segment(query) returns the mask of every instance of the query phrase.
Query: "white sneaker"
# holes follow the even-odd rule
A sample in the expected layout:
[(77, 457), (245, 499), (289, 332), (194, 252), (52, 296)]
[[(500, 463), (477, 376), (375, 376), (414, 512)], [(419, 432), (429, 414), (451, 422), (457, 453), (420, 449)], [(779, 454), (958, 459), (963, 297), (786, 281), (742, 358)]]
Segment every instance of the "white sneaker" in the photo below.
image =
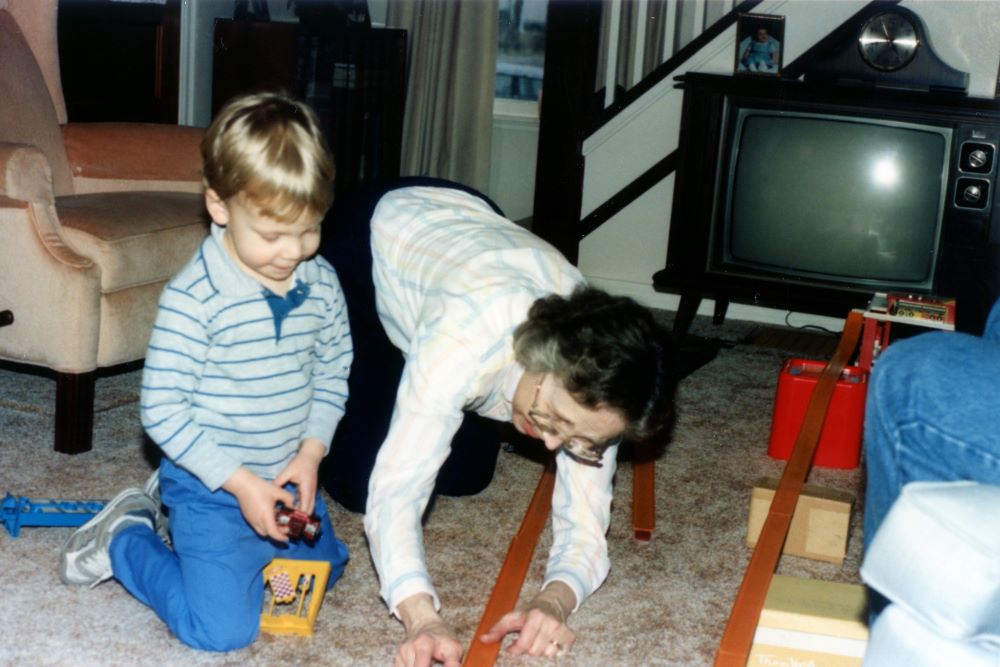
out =
[(151, 474), (145, 483), (143, 488), (143, 492), (152, 499), (156, 506), (155, 523), (155, 529), (157, 533), (166, 544), (170, 546), (171, 540), (169, 530), (169, 518), (162, 503), (159, 488), (159, 469), (155, 469)]
[(109, 552), (109, 548), (113, 538), (125, 529), (137, 525), (144, 525), (153, 530), (156, 510), (154, 502), (138, 488), (128, 488), (117, 495), (95, 516), (79, 528), (69, 537), (60, 554), (59, 573), (60, 579), (67, 584), (93, 587), (113, 576)]

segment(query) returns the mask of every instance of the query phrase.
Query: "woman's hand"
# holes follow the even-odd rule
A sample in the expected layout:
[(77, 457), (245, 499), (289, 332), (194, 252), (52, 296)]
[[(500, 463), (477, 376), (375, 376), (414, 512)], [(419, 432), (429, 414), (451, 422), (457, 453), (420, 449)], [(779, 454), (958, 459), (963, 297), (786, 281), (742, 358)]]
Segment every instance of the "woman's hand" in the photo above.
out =
[(426, 594), (417, 594), (402, 601), (398, 606), (398, 611), (407, 633), (407, 640), (399, 647), (392, 667), (430, 667), (438, 661), (445, 667), (460, 667), (464, 649), (452, 630), (440, 617), (434, 608), (432, 598)]
[(575, 641), (575, 634), (566, 624), (569, 613), (576, 605), (575, 593), (565, 584), (554, 580), (525, 607), (506, 614), (486, 633), (480, 637), (481, 641), (488, 643), (499, 641), (507, 634), (516, 632), (519, 636), (506, 650), (507, 654), (553, 657), (566, 655)]

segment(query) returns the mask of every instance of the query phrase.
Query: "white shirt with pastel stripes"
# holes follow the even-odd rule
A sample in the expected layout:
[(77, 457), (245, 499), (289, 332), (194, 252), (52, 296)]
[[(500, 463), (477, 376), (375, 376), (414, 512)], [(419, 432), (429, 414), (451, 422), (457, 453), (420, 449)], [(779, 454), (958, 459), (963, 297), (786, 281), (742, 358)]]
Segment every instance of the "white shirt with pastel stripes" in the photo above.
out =
[[(536, 299), (554, 293), (569, 294), (584, 278), (553, 246), (497, 214), (481, 199), (450, 188), (414, 187), (391, 191), (380, 200), (372, 219), (373, 274), (379, 317), (391, 341), (404, 353), (406, 361), (388, 434), (380, 449), (370, 482), (365, 528), (380, 581), (380, 593), (394, 613), (400, 601), (421, 592), (431, 595), (437, 608), (441, 604), (427, 571), (422, 542), (421, 518), (431, 496), (437, 472), (450, 452), (450, 444), (466, 409), (503, 422), (511, 420), (513, 393), (524, 371), (513, 358), (512, 335)], [(573, 589), (579, 604), (603, 582), (609, 570), (606, 537), (609, 522), (616, 451), (614, 447), (605, 454), (603, 468), (580, 465), (562, 453), (557, 458), (557, 475), (552, 508), (553, 544), (547, 564), (546, 581), (561, 580)], [(524, 507), (513, 503), (500, 511), (522, 512)]]

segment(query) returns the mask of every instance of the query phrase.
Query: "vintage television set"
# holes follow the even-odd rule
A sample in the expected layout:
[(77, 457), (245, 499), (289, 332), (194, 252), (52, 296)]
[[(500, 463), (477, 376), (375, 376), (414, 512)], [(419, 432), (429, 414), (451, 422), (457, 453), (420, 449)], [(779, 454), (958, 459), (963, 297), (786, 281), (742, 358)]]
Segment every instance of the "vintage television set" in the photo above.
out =
[(760, 78), (691, 74), (678, 78), (684, 97), (666, 268), (654, 275), (655, 288), (682, 294), (674, 330), (684, 333), (703, 295), (716, 299), (716, 317), (721, 319), (730, 300), (843, 317), (852, 307), (864, 307), (875, 292), (903, 292), (956, 298), (957, 329), (978, 332), (997, 293), (996, 260), (1000, 199), (997, 195), (997, 148), (1000, 143), (1000, 113), (995, 102), (954, 92), (917, 91)]

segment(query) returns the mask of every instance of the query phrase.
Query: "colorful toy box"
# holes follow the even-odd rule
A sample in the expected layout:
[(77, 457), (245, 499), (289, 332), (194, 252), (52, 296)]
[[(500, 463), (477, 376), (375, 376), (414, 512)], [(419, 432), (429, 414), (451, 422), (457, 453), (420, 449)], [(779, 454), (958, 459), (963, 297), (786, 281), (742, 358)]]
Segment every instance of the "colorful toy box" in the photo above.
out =
[[(865, 399), (867, 387), (867, 373), (854, 365), (845, 368), (835, 387), (821, 433), (813, 462), (814, 466), (846, 469), (859, 467)], [(826, 362), (804, 359), (789, 359), (783, 366), (779, 375), (768, 452), (771, 457), (784, 460), (789, 458), (798, 435), (813, 391)]]

